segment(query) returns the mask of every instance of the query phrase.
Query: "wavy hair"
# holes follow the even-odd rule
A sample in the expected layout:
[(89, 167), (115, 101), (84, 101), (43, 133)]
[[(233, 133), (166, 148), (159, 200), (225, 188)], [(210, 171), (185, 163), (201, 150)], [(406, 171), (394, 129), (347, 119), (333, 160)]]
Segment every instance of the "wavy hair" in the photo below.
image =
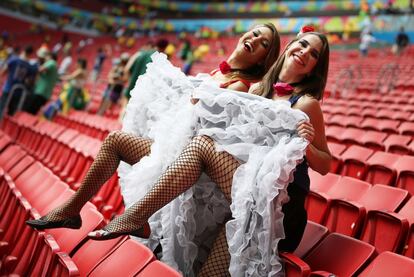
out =
[(293, 43), (299, 40), (303, 37), (310, 34), (318, 36), (322, 42), (322, 48), (317, 62), (311, 73), (295, 85), (294, 94), (308, 94), (319, 100), (323, 99), (323, 96), (327, 80), (329, 65), (329, 45), (326, 36), (317, 32), (307, 32), (300, 35), (287, 44), (283, 52), (271, 68), (263, 78), (262, 82), (256, 90), (257, 94), (261, 95), (267, 98), (272, 98), (273, 92), (273, 84), (277, 82), (278, 78), (283, 66), (285, 60), (286, 52)]

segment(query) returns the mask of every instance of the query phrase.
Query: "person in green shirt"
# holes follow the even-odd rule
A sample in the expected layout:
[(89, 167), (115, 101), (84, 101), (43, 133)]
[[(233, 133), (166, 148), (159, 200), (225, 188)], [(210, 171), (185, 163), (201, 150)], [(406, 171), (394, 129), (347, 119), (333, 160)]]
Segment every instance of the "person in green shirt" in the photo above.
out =
[[(122, 109), (123, 111), (131, 96), (130, 94), (131, 90), (135, 87), (135, 84), (139, 76), (145, 74), (146, 70), (147, 64), (151, 62), (151, 55), (156, 51), (160, 52), (164, 52), (168, 44), (168, 40), (164, 39), (161, 39), (156, 42), (155, 47), (151, 47), (142, 49), (132, 56), (125, 67), (124, 71), (124, 75), (129, 77), (128, 81), (128, 85), (124, 91), (123, 96), (121, 101)], [(121, 111), (121, 118), (123, 114)]]
[(32, 114), (36, 115), (42, 106), (48, 102), (51, 97), (53, 90), (58, 79), (57, 64), (55, 55), (48, 51), (38, 51), (38, 56), (41, 63), (42, 63), (39, 69), (38, 77), (35, 83), (34, 93), (30, 96), (25, 104), (24, 110)]

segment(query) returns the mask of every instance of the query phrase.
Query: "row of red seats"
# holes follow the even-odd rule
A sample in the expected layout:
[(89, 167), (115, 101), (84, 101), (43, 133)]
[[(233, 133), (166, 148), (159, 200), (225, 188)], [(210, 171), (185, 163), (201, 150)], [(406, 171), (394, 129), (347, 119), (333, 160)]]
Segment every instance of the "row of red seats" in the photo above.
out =
[(414, 195), (414, 170), (412, 166), (414, 162), (414, 156), (404, 155), (374, 150), (366, 147), (356, 145), (352, 145), (347, 148), (345, 145), (333, 143), (328, 143), (330, 149), (332, 153), (333, 159), (331, 170), (332, 173), (336, 173), (366, 181), (372, 184), (381, 184), (398, 187), (406, 190), (412, 195)]
[(308, 220), (303, 238), (297, 250), (293, 253), (281, 253), (280, 255), (285, 263), (286, 276), (293, 277), (324, 276), (334, 276), (385, 277), (392, 276), (407, 277), (411, 276), (414, 269), (414, 260), (389, 251), (385, 251), (378, 254), (375, 247), (365, 242), (339, 233), (329, 232), (326, 227)]
[(0, 196), (3, 201), (0, 206), (1, 217), (0, 222), (0, 241), (1, 256), (0, 275), (50, 276), (112, 276), (119, 274), (126, 276), (152, 276), (156, 274), (162, 276), (181, 276), (177, 272), (166, 265), (156, 261), (154, 255), (150, 250), (134, 240), (123, 237), (105, 242), (99, 242), (88, 240), (86, 236), (91, 231), (103, 227), (104, 223), (103, 217), (91, 203), (87, 203), (81, 211), (83, 222), (82, 226), (79, 230), (65, 229), (54, 229), (43, 232), (36, 231), (26, 225), (25, 220), (32, 218), (38, 218), (69, 198), (74, 192), (47, 168), (28, 154), (17, 145), (8, 145), (6, 149), (0, 153), (0, 166), (1, 170), (0, 187)]
[[(82, 134), (77, 131), (49, 121), (35, 121), (29, 126), (25, 126), (25, 122), (32, 120), (36, 120), (37, 118), (25, 113), (20, 113), (15, 117), (7, 119), (4, 124), (5, 132), (8, 133), (13, 129), (14, 141), (22, 146), (25, 150), (51, 170), (63, 181), (69, 184), (72, 189), (77, 190), (86, 174), (88, 169), (96, 156), (101, 145), (101, 141)], [(106, 220), (111, 219), (114, 215), (122, 213), (124, 209), (123, 201), (118, 183), (118, 177), (115, 173), (99, 191), (95, 197), (91, 200), (104, 215)], [(7, 141), (8, 137), (2, 136), (0, 141)]]
[(306, 205), (309, 219), (324, 225), (332, 232), (337, 232), (354, 237), (371, 244), (380, 252), (389, 251), (403, 254), (414, 259), (414, 197), (411, 198), (407, 190), (384, 185), (372, 185), (367, 182), (350, 177), (330, 173), (323, 177), (311, 170), (311, 190), (307, 198)]
[(54, 121), (59, 124), (77, 130), (81, 133), (85, 134), (89, 136), (103, 140), (111, 131), (117, 130), (121, 129), (121, 125), (119, 121), (92, 114), (82, 111), (77, 111), (73, 110), (67, 115), (57, 115)]

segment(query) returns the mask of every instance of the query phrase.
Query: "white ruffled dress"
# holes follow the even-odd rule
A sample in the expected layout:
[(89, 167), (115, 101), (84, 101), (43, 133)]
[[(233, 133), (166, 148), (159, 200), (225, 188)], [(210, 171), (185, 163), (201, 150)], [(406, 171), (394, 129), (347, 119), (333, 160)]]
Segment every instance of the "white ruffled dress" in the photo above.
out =
[[(289, 101), (274, 101), (253, 95), (219, 88), (207, 75), (194, 77), (187, 76), (169, 62), (164, 54), (154, 53), (152, 57), (153, 62), (148, 64), (146, 74), (140, 76), (132, 92), (123, 123), (123, 130), (144, 137), (152, 139), (151, 154), (132, 166), (122, 163), (119, 168), (120, 182), (125, 203), (128, 208), (147, 193), (166, 169), (178, 156), (194, 135), (206, 135), (214, 139), (217, 151), (227, 151), (242, 163), (233, 176), (232, 192), (232, 204), (228, 203), (219, 189), (206, 175), (202, 175), (196, 184), (149, 218), (152, 234), (148, 240), (140, 240), (153, 250), (160, 243), (162, 247), (161, 260), (180, 271), (186, 276), (194, 276), (194, 268), (206, 260), (208, 253), (206, 249), (213, 243), (218, 227), (226, 221), (226, 233), (231, 258), (229, 270), (232, 276), (283, 276), (283, 270), (277, 252), (278, 241), (284, 238), (282, 204), (288, 201), (286, 187), (293, 179), (293, 172), (297, 164), (301, 162), (308, 142), (297, 135), (296, 126), (299, 121), (309, 119), (304, 113), (298, 110), (291, 109)], [(190, 97), (201, 99), (196, 105), (191, 105)]]

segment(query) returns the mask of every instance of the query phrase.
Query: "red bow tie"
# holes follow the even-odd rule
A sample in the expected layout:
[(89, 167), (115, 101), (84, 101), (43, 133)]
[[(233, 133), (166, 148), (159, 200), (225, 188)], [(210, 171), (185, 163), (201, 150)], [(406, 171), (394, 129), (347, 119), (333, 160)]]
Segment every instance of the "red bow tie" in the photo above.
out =
[(230, 73), (232, 68), (231, 67), (227, 62), (228, 61), (222, 61), (219, 65), (220, 72), (223, 74), (225, 74)]
[(279, 82), (275, 83), (277, 84), (273, 84), (274, 93), (278, 96), (280, 97), (284, 96), (289, 95), (293, 92), (294, 88), (295, 87), (293, 87), (287, 83)]

